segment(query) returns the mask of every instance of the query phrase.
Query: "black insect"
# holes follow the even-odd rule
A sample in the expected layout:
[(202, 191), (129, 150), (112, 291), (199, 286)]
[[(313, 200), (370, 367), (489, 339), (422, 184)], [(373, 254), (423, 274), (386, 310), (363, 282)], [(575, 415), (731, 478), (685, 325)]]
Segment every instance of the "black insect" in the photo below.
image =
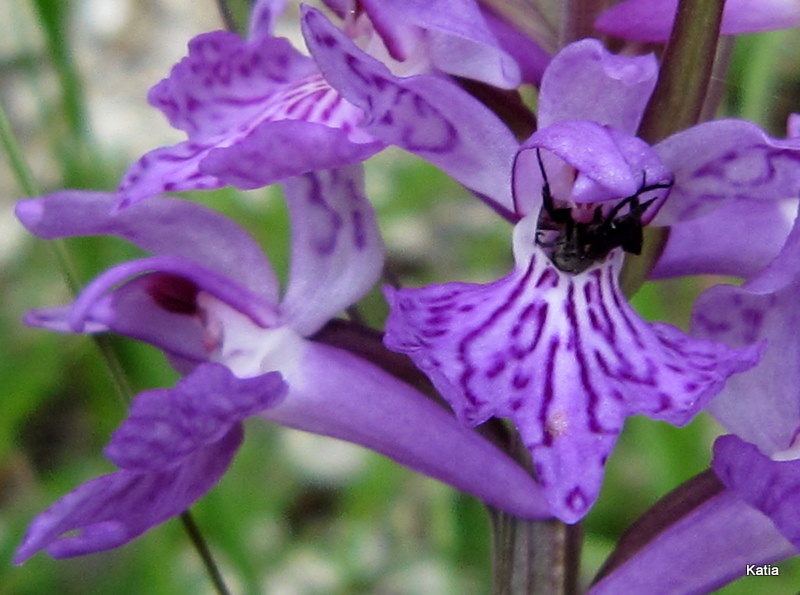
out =
[[(576, 274), (582, 272), (598, 261), (606, 257), (611, 250), (620, 246), (626, 253), (641, 254), (643, 242), (643, 231), (642, 218), (648, 208), (658, 197), (641, 202), (640, 196), (649, 191), (672, 188), (673, 182), (647, 185), (643, 174), (642, 184), (635, 194), (622, 199), (604, 216), (600, 205), (595, 208), (591, 221), (586, 222), (576, 221), (573, 217), (571, 208), (556, 208), (539, 150), (537, 148), (537, 158), (543, 181), (542, 193), (543, 210), (538, 221), (537, 244), (548, 249), (551, 260), (562, 271)], [(546, 231), (557, 232), (554, 240), (542, 241)], [(627, 213), (620, 214), (627, 205)], [(551, 232), (548, 237), (554, 237)]]

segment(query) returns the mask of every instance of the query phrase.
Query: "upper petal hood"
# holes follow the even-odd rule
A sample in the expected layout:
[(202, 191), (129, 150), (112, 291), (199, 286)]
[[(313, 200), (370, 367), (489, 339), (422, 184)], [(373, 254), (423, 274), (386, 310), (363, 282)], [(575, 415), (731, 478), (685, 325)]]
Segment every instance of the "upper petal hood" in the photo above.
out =
[(657, 79), (658, 65), (654, 55), (635, 57), (615, 55), (607, 51), (598, 40), (586, 39), (568, 45), (555, 55), (543, 75), (540, 92), (537, 116), (540, 129), (563, 120), (589, 120), (616, 128), (630, 134), (635, 134)]
[[(515, 211), (519, 216), (536, 215), (541, 210), (544, 181), (539, 164), (540, 156), (552, 192), (556, 198), (577, 204), (610, 201), (632, 196), (647, 186), (671, 183), (672, 176), (653, 149), (642, 140), (619, 130), (591, 121), (558, 121), (536, 132), (522, 144), (515, 160), (513, 172)], [(643, 223), (649, 222), (667, 197), (663, 191), (643, 217)], [(561, 161), (550, 159), (548, 152), (560, 157)]]

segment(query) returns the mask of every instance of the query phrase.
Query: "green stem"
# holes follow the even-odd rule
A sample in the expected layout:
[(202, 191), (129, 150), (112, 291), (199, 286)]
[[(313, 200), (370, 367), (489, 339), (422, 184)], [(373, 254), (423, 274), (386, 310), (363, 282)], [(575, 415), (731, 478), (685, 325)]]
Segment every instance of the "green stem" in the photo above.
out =
[(744, 72), (740, 78), (739, 87), (742, 93), (741, 102), (741, 117), (767, 126), (773, 123), (768, 119), (774, 105), (775, 93), (780, 75), (780, 61), (774, 58), (783, 45), (794, 43), (790, 35), (796, 35), (796, 31), (778, 31), (755, 36), (747, 36), (737, 40), (736, 54), (746, 56), (747, 60), (740, 60), (744, 65)]
[(253, 2), (249, 0), (216, 0), (217, 7), (226, 29), (243, 37), (247, 37), (248, 24), (250, 12)]
[(230, 595), (230, 592), (214, 559), (211, 551), (201, 531), (190, 512), (188, 510), (180, 515), (183, 526), (193, 545), (196, 551), (200, 557), (213, 584), (215, 589), (219, 595)]
[[(658, 82), (645, 112), (638, 135), (650, 144), (654, 144), (675, 133), (690, 127), (698, 122), (704, 104), (713, 67), (723, 8), (725, 0), (680, 0), (675, 23), (661, 63)], [(641, 286), (663, 250), (668, 238), (668, 228), (646, 228), (645, 249), (640, 256), (627, 255), (620, 280), (623, 291), (628, 297), (635, 294)]]
[(491, 509), (493, 544), (493, 584), (492, 595), (575, 595), (578, 591), (578, 566), (582, 535), (581, 525), (567, 525), (557, 520), (529, 521), (511, 516), (495, 509)]
[[(16, 138), (4, 107), (0, 103), (0, 142), (7, 156), (12, 171), (25, 195), (36, 196), (40, 194), (38, 186)], [(115, 391), (121, 402), (127, 406), (132, 400), (133, 393), (122, 365), (109, 341), (109, 337), (98, 335), (91, 335), (109, 372)], [(206, 543), (190, 512), (186, 511), (180, 517), (190, 540), (201, 559), (212, 582), (219, 595), (230, 595), (225, 585), (220, 572)], [(76, 296), (81, 286), (76, 273), (76, 269), (63, 240), (54, 240), (49, 243), (52, 249), (59, 268), (72, 295)]]
[[(492, 564), (493, 582), (492, 595), (574, 595), (578, 593), (579, 565), (583, 533), (581, 524), (569, 525), (555, 519), (533, 521), (519, 518), (490, 507), (490, 518), (492, 526)], [(531, 468), (530, 455), (518, 435), (514, 431), (507, 433), (501, 446), (527, 469)]]
[(228, 3), (226, 0), (216, 0), (216, 2), (220, 16), (227, 30), (231, 32), (237, 32), (237, 25), (232, 12)]

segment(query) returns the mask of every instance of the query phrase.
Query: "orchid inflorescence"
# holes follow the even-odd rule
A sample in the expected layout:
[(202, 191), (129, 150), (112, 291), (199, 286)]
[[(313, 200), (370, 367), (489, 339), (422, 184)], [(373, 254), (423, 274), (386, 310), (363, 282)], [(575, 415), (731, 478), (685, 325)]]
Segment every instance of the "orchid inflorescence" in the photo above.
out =
[[(679, 426), (708, 411), (727, 431), (713, 446), (711, 472), (681, 488), (693, 505), (665, 519), (634, 548), (611, 560), (590, 589), (592, 593), (707, 592), (738, 578), (748, 563), (770, 563), (796, 554), (800, 543), (800, 343), (797, 339), (800, 242), (800, 116), (790, 116), (786, 138), (774, 138), (755, 124), (738, 118), (692, 122), (655, 137), (643, 129), (657, 114), (653, 98), (670, 65), (661, 53), (675, 22), (677, 1), (627, 0), (596, 16), (593, 29), (563, 40), (532, 34), (543, 27), (510, 20), (501, 3), (469, 0), (326, 0), (323, 6), (300, 5), (300, 26), (308, 55), (274, 32), (284, 1), (257, 0), (246, 36), (220, 30), (191, 39), (187, 55), (150, 91), (149, 100), (187, 140), (152, 150), (131, 166), (114, 192), (70, 190), (18, 202), (15, 215), (32, 234), (45, 239), (97, 235), (117, 236), (149, 253), (100, 273), (69, 305), (31, 310), (24, 319), (29, 325), (66, 333), (116, 333), (155, 345), (183, 377), (175, 386), (141, 392), (104, 452), (119, 470), (90, 481), (64, 496), (33, 521), (14, 558), (19, 565), (41, 550), (62, 558), (114, 548), (187, 509), (221, 479), (243, 439), (242, 421), (252, 416), (358, 444), (472, 495), (521, 522), (557, 520), (570, 526), (581, 522), (598, 499), (607, 463), (627, 418), (638, 414)], [(365, 191), (363, 162), (392, 145), (440, 167), (495, 217), (506, 222), (514, 264), (505, 276), (489, 283), (448, 282), (415, 287), (384, 286), (389, 312), (381, 344), (358, 350), (331, 341), (339, 314), (359, 302), (379, 280), (386, 264), (378, 217)], [(234, 221), (204, 206), (165, 193), (221, 188), (253, 189), (280, 183), (291, 220), (290, 272), (284, 290), (260, 246)], [(669, 229), (645, 266), (651, 281), (688, 275), (736, 275), (741, 285), (716, 284), (695, 300), (690, 330), (643, 319), (629, 302), (619, 276), (651, 239), (648, 229)], [(756, 11), (745, 1), (729, 0), (720, 20), (725, 35), (800, 25), (800, 5), (768, 0)], [(417, 384), (385, 363), (400, 353), (416, 365)], [(521, 84), (537, 90), (535, 114), (518, 99)], [(595, 4), (576, 2), (572, 10), (589, 10)], [(491, 90), (478, 101), (469, 89)], [(613, 53), (598, 37), (616, 40)]]

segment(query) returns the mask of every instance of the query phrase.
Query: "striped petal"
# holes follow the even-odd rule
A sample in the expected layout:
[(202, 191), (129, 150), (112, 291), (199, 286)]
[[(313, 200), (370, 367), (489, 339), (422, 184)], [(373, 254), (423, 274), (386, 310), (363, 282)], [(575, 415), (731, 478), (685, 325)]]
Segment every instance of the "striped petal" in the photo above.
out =
[(363, 52), (320, 12), (305, 6), (302, 18), (303, 32), (308, 46), (326, 80), (348, 100), (366, 113), (362, 127), (367, 133), (386, 143), (396, 145), (431, 162), (471, 189), (483, 195), (492, 206), (505, 213), (511, 207), (510, 180), (513, 157), (518, 145), (509, 129), (486, 107), (454, 84), (434, 75), (421, 75), (404, 78), (394, 76), (382, 63)]
[[(310, 59), (300, 54), (284, 39), (260, 36), (248, 42), (231, 33), (215, 32), (196, 37), (189, 43), (189, 55), (174, 67), (169, 77), (154, 86), (149, 95), (150, 103), (165, 114), (173, 126), (186, 132), (188, 140), (170, 147), (156, 149), (144, 155), (127, 171), (119, 187), (124, 206), (158, 193), (215, 188), (230, 184), (247, 189), (263, 186), (316, 169), (328, 169), (360, 161), (384, 147), (358, 128), (363, 113), (344, 99), (325, 82)], [(321, 145), (329, 148), (324, 153), (318, 150)]]
[[(584, 516), (598, 495), (605, 463), (628, 415), (641, 414), (675, 424), (687, 423), (721, 388), (729, 375), (755, 365), (759, 351), (754, 347), (736, 351), (711, 341), (694, 339), (673, 326), (643, 321), (626, 302), (616, 282), (623, 255), (618, 251), (578, 276), (560, 272), (540, 250), (517, 246), (518, 265), (509, 276), (489, 285), (454, 283), (417, 289), (386, 290), (391, 309), (385, 342), (389, 348), (409, 355), (430, 378), (463, 421), (474, 426), (494, 416), (513, 420), (533, 458), (534, 467), (556, 517), (572, 523)], [(517, 225), (515, 241), (519, 244), (531, 237), (532, 220), (528, 217)]]

